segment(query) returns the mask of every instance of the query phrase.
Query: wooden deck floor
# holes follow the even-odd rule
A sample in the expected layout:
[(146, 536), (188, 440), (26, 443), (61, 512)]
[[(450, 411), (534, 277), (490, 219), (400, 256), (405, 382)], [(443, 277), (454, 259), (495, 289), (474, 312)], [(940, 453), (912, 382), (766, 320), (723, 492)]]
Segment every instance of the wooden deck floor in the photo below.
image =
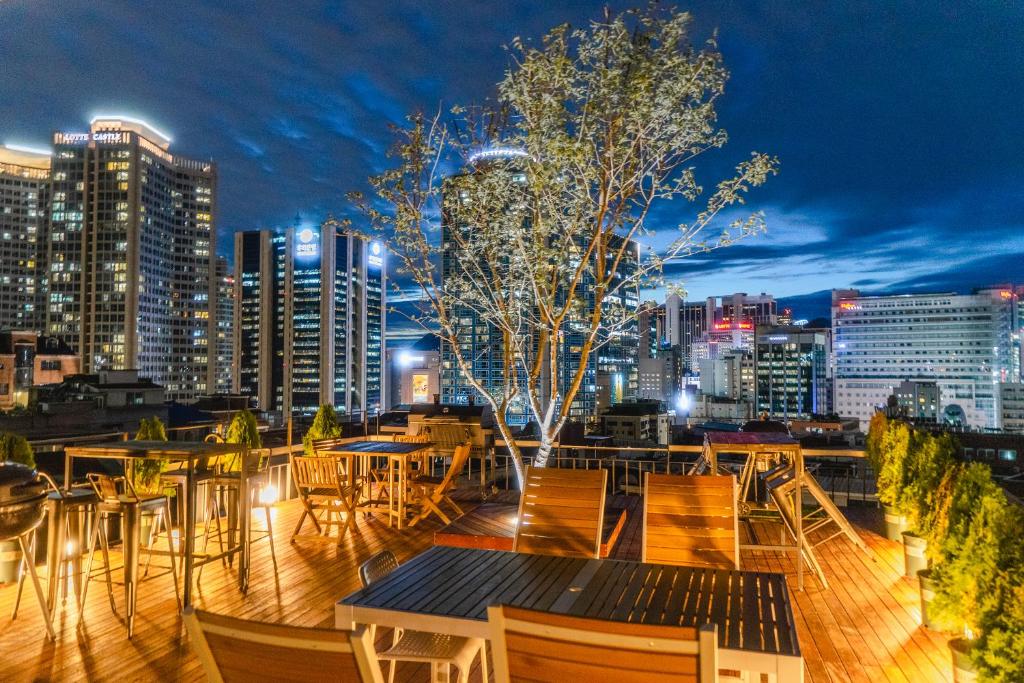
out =
[[(837, 537), (817, 549), (831, 585), (828, 591), (807, 575), (804, 591), (797, 591), (792, 557), (765, 551), (743, 553), (744, 568), (785, 572), (790, 581), (799, 636), (806, 663), (806, 680), (816, 683), (847, 681), (951, 681), (945, 637), (918, 626), (917, 585), (901, 576), (901, 548), (870, 530), (878, 527), (874, 510), (849, 514), (870, 547), (870, 555)], [(34, 595), (26, 592), (17, 621), (8, 620), (15, 593), (13, 585), (0, 586), (0, 681), (93, 680), (97, 681), (202, 680), (201, 670), (190, 650), (175, 605), (170, 576), (160, 576), (141, 583), (135, 638), (128, 642), (122, 623), (111, 612), (102, 579), (91, 583), (82, 627), (72, 600), (57, 612), (58, 642), (47, 643)], [(266, 541), (254, 545), (250, 592), (242, 596), (235, 586), (235, 573), (218, 565), (207, 566), (196, 594), (198, 607), (243, 617), (308, 626), (332, 626), (334, 601), (358, 587), (357, 564), (382, 548), (391, 548), (402, 562), (430, 546), (440, 524), (429, 522), (400, 532), (372, 519), (359, 519), (358, 531), (348, 536), (342, 546), (310, 540), (291, 545), (287, 540), (299, 514), (299, 505), (293, 501), (276, 506), (274, 522), (278, 569), (275, 573)], [(611, 557), (639, 559), (641, 525), (635, 496), (623, 502), (633, 508)], [(428, 681), (425, 666), (401, 665), (396, 678), (401, 681)], [(776, 535), (777, 531), (758, 526), (746, 533)], [(121, 593), (115, 585), (115, 595), (121, 610)]]

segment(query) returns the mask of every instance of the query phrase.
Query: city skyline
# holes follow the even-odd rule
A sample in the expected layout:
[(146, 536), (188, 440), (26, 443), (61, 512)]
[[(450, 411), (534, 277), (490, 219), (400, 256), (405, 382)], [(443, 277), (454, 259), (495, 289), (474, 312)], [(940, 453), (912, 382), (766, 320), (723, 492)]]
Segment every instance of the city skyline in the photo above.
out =
[[(750, 207), (766, 211), (768, 235), (667, 269), (697, 299), (727, 291), (772, 292), (783, 305), (797, 305), (803, 318), (826, 313), (829, 288), (853, 286), (872, 292), (938, 290), (959, 292), (1014, 279), (1023, 254), (1020, 146), (1024, 139), (1010, 117), (1023, 106), (1021, 57), (1013, 50), (1022, 10), (1008, 6), (888, 8), (882, 4), (810, 13), (768, 5), (722, 8), (700, 2), (691, 6), (699, 39), (716, 29), (731, 79), (722, 103), (720, 120), (732, 141), (698, 170), (709, 180), (752, 147), (780, 156), (781, 175), (751, 195)], [(0, 43), (11, 47), (0, 87), (21, 94), (0, 104), (0, 142), (43, 147), (53, 130), (75, 130), (94, 114), (119, 112), (142, 117), (180, 142), (181, 153), (213, 157), (220, 169), (219, 254), (230, 257), (230, 234), (236, 230), (318, 224), (327, 213), (349, 214), (344, 192), (364, 189), (365, 177), (387, 167), (388, 126), (415, 109), (483, 100), (508, 64), (503, 46), (516, 35), (537, 38), (545, 27), (565, 20), (577, 24), (598, 16), (600, 4), (575, 2), (543, 9), (515, 3), (494, 7), (454, 3), (430, 10), (411, 3), (326, 8), (312, 3), (288, 12), (272, 8), (240, 18), (230, 7), (201, 6), (188, 11), (142, 3), (110, 10), (83, 3), (62, 3), (63, 21), (53, 23), (51, 3), (9, 2), (0, 7)], [(661, 212), (653, 245), (693, 208)], [(32, 78), (40, 62), (54, 65), (54, 79)], [(17, 30), (27, 24), (41, 27), (42, 35)]]

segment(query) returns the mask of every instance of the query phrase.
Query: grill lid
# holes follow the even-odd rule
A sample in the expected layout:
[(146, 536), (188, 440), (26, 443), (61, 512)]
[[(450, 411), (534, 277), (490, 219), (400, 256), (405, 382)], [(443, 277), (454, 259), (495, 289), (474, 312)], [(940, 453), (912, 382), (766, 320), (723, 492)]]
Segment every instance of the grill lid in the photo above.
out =
[(20, 463), (8, 462), (0, 462), (0, 506), (17, 503), (37, 498), (46, 491), (47, 485), (43, 479), (39, 477), (36, 470)]

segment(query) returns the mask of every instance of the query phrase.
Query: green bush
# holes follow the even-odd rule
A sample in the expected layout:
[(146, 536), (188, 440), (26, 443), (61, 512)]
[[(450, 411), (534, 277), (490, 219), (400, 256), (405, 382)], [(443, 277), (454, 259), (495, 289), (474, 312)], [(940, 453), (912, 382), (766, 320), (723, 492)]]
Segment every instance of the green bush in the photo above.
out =
[(324, 403), (319, 409), (310, 428), (303, 437), (304, 453), (310, 456), (314, 454), (312, 445), (315, 440), (340, 437), (342, 433), (342, 428), (333, 406)]
[(901, 514), (908, 513), (903, 507), (906, 501), (904, 491), (907, 484), (907, 461), (909, 454), (911, 435), (909, 427), (903, 422), (894, 421), (889, 423), (880, 440), (879, 451), (879, 464), (876, 470), (877, 476), (877, 497), (882, 504), (895, 509)]
[(908, 518), (909, 529), (919, 536), (928, 537), (935, 522), (935, 512), (939, 489), (944, 477), (955, 466), (956, 443), (950, 435), (935, 436), (929, 433), (916, 431), (911, 434), (907, 456), (904, 462), (905, 469), (904, 478), (905, 484), (899, 498), (899, 507)]
[[(262, 448), (261, 437), (258, 430), (258, 425), (255, 415), (246, 408), (234, 415), (227, 429), (225, 441), (232, 444), (243, 444), (252, 449)], [(238, 456), (234, 456), (228, 465), (227, 470), (234, 471), (240, 469)]]
[(9, 461), (22, 464), (32, 468), (36, 466), (33, 449), (25, 437), (18, 434), (8, 432), (0, 433), (0, 461)]
[(935, 495), (935, 501), (928, 539), (928, 556), (937, 565), (952, 561), (962, 552), (970, 532), (971, 523), (980, 508), (981, 500), (987, 496), (999, 495), (999, 487), (992, 479), (989, 467), (982, 463), (957, 464), (948, 470), (939, 485)]
[(882, 465), (882, 441), (889, 427), (889, 422), (884, 412), (877, 410), (871, 418), (865, 444), (865, 452), (870, 464), (876, 473), (880, 472)]
[[(141, 459), (134, 462), (132, 483), (137, 492), (154, 493), (159, 491), (159, 481), (168, 461), (161, 459)], [(160, 441), (164, 442), (168, 440), (165, 426), (156, 415), (151, 418), (143, 418), (135, 438), (141, 441)]]

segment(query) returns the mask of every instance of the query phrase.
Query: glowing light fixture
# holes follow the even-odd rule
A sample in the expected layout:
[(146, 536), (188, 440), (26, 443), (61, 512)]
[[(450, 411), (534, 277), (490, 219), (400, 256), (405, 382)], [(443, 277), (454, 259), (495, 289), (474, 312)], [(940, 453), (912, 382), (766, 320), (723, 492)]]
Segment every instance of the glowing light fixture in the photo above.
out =
[(279, 493), (277, 487), (273, 485), (268, 485), (261, 490), (259, 497), (260, 505), (269, 506), (274, 504), (278, 501)]
[(92, 118), (90, 125), (94, 125), (97, 121), (106, 120), (119, 120), (144, 126), (169, 142), (172, 142), (172, 138), (146, 121), (133, 117), (116, 114), (112, 115), (99, 115)]
[(469, 157), (469, 163), (475, 163), (492, 159), (513, 158), (521, 158), (530, 156), (526, 151), (514, 148), (506, 147), (495, 147), (478, 151)]

